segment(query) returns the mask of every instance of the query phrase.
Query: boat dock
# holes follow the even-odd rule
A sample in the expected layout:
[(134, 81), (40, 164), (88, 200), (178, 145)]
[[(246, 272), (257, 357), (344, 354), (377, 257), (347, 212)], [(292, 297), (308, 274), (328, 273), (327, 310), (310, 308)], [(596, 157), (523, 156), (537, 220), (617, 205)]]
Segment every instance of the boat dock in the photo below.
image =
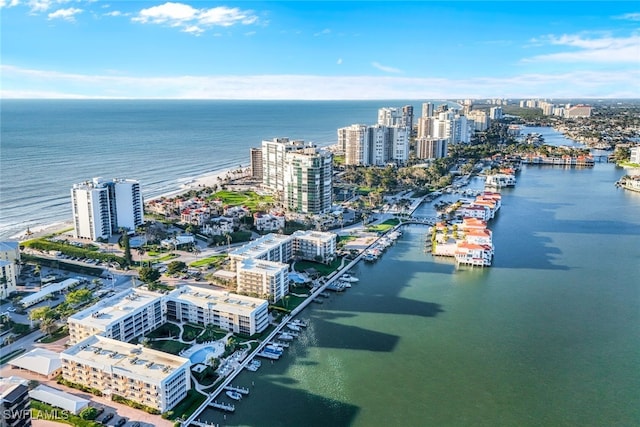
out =
[(225, 390), (234, 391), (240, 393), (244, 395), (248, 395), (249, 394), (249, 390), (248, 388), (238, 387), (231, 385), (227, 385), (226, 387), (225, 385)]
[(256, 356), (262, 357), (274, 360), (278, 360), (280, 358), (280, 354), (265, 352), (263, 351), (258, 353), (257, 352)]
[(232, 404), (221, 403), (216, 401), (213, 401), (209, 403), (209, 406), (213, 407), (213, 408), (221, 410), (227, 412), (234, 412), (236, 407)]

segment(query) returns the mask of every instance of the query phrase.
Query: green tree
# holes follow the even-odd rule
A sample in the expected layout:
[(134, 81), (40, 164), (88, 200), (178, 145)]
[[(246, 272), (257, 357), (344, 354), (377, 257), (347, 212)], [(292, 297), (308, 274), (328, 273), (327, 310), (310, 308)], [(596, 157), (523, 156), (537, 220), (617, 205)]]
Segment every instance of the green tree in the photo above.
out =
[(90, 301), (92, 297), (91, 291), (87, 289), (80, 289), (68, 293), (66, 297), (66, 302), (72, 306), (81, 305)]
[(147, 283), (154, 283), (160, 278), (161, 274), (159, 271), (151, 267), (142, 267), (139, 271), (139, 277), (142, 282)]
[(121, 243), (124, 251), (124, 255), (125, 265), (128, 265), (127, 266), (132, 264), (132, 256), (131, 251), (130, 240), (129, 235), (127, 230), (123, 228), (121, 228), (122, 238)]
[(167, 266), (167, 273), (169, 274), (173, 274), (181, 272), (186, 271), (187, 267), (186, 263), (182, 261), (171, 261)]
[(48, 319), (54, 320), (56, 316), (56, 312), (51, 307), (47, 306), (36, 308), (30, 311), (29, 316), (30, 320), (38, 320), (42, 321)]
[(40, 329), (44, 334), (48, 335), (52, 333), (53, 331), (57, 329), (57, 325), (55, 319), (51, 318), (44, 318), (40, 320), (40, 326), (39, 324)]
[(86, 407), (86, 408), (82, 410), (79, 414), (80, 418), (81, 418), (85, 420), (93, 420), (98, 416), (98, 412), (97, 408), (93, 407)]

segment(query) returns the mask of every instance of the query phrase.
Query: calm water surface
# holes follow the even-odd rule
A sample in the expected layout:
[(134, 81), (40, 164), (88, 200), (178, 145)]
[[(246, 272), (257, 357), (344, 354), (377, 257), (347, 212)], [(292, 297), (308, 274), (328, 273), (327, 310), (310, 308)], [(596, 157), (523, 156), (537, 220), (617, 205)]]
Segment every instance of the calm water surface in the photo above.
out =
[(453, 263), (435, 259), (424, 252), (425, 226), (406, 226), (403, 238), (374, 265), (360, 263), (354, 271), (361, 281), (343, 294), (333, 295), (324, 305), (315, 305), (301, 315), (312, 323), (279, 362), (265, 362), (257, 373), (243, 372), (233, 383), (253, 388), (250, 396), (236, 404), (236, 414), (224, 416), (215, 410), (206, 410), (199, 419), (234, 426), (640, 426), (640, 284), (640, 195), (615, 189), (613, 183), (625, 172), (607, 164), (598, 164), (592, 169), (526, 168), (520, 174), (517, 187), (503, 192), (503, 209), (491, 224), (497, 253), (492, 268), (456, 268)]

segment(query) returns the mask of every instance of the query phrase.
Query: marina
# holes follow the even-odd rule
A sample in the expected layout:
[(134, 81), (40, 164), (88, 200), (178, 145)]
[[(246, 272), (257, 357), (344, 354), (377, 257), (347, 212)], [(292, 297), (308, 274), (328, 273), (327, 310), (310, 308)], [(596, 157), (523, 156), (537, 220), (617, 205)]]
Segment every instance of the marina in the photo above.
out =
[[(359, 263), (352, 272), (366, 285), (307, 308), (309, 327), (287, 350), (287, 357), (274, 364), (263, 364), (259, 377), (252, 373), (241, 374), (235, 382), (243, 385), (255, 381), (251, 403), (233, 414), (233, 425), (272, 425), (282, 420), (273, 410), (273, 405), (285, 399), (288, 403), (288, 417), (304, 421), (305, 426), (368, 426), (394, 415), (402, 425), (460, 425), (472, 417), (481, 417), (489, 425), (538, 426), (541, 419), (545, 425), (610, 425), (608, 420), (620, 418), (622, 425), (632, 425), (639, 415), (637, 407), (610, 387), (612, 381), (635, 395), (640, 391), (640, 377), (634, 373), (638, 319), (633, 253), (638, 238), (638, 194), (615, 189), (612, 184), (620, 174), (606, 163), (591, 169), (524, 168), (517, 187), (501, 193), (507, 214), (496, 217), (493, 226), (498, 251), (491, 269), (464, 269), (446, 260), (423, 252), (425, 225), (403, 226), (403, 237), (375, 263)], [(600, 232), (589, 236), (602, 250), (594, 254), (585, 243), (584, 227), (597, 224)], [(217, 411), (206, 411), (197, 418), (228, 425)], [(592, 219), (595, 211), (604, 209), (615, 219), (603, 222)], [(433, 217), (433, 206), (424, 204), (415, 214)], [(399, 394), (411, 394), (411, 401), (397, 400)], [(588, 308), (595, 304), (599, 307), (597, 319)], [(559, 404), (552, 407), (543, 404), (551, 399)], [(549, 189), (540, 197), (539, 185)], [(469, 400), (477, 401), (480, 406), (469, 407)], [(594, 386), (585, 389), (585, 380)], [(609, 280), (615, 269), (615, 281)]]

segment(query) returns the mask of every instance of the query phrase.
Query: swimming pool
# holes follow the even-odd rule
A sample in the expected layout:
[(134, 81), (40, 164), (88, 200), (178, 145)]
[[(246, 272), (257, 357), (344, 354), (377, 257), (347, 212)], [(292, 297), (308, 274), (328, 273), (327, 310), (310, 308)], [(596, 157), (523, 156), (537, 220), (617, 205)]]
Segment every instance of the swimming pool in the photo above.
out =
[(293, 281), (298, 284), (302, 284), (306, 283), (310, 281), (307, 277), (305, 277), (300, 274), (295, 272), (291, 272), (290, 274), (289, 272), (289, 279)]
[(189, 357), (192, 364), (205, 363), (210, 356), (215, 356), (216, 350), (212, 347), (205, 347), (200, 349), (190, 356)]

